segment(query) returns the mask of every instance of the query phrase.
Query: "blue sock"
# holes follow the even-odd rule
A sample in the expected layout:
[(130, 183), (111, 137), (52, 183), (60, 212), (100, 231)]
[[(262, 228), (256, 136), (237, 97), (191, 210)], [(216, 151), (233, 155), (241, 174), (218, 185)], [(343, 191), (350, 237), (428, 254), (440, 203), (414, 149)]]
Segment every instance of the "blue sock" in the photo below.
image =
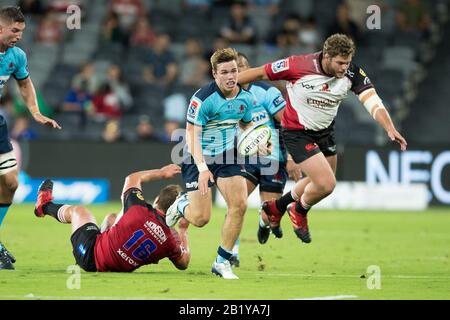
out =
[(218, 255), (216, 259), (216, 262), (219, 263), (224, 263), (225, 261), (229, 261), (232, 255), (232, 252), (227, 250), (220, 246), (218, 248)]
[(3, 221), (11, 204), (0, 204), (0, 228), (1, 226)]

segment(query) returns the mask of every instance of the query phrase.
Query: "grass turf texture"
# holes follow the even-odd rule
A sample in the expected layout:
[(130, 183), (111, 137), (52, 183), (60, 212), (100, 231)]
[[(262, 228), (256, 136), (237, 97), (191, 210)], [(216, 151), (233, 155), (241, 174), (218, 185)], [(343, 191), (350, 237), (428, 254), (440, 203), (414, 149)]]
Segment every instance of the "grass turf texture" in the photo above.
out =
[[(74, 263), (70, 241), (71, 229), (69, 225), (63, 225), (48, 216), (43, 219), (35, 218), (32, 205), (13, 205), (2, 227), (0, 239), (17, 258), (14, 271), (0, 270), (0, 299), (263, 299), (292, 299), (337, 296), (352, 296), (357, 299), (450, 299), (450, 213), (449, 209), (431, 209), (425, 212), (402, 212), (312, 211), (310, 215), (310, 226), (313, 242), (307, 246), (295, 237), (287, 214), (283, 219), (284, 238), (276, 240), (272, 235), (266, 245), (260, 245), (256, 240), (257, 210), (248, 209), (241, 238), (241, 268), (234, 269), (240, 280), (227, 281), (213, 275), (210, 271), (220, 239), (220, 230), (224, 217), (224, 209), (215, 208), (210, 223), (203, 228), (189, 227), (192, 257), (189, 270), (178, 272), (166, 258), (157, 265), (145, 266), (132, 273), (81, 273), (81, 289), (68, 289), (66, 283), (70, 276), (65, 270)], [(366, 269), (372, 265), (379, 266), (381, 271), (381, 289), (368, 290), (367, 285), (371, 275)], [(88, 207), (100, 223), (106, 213), (118, 211), (119, 203), (110, 204)]]

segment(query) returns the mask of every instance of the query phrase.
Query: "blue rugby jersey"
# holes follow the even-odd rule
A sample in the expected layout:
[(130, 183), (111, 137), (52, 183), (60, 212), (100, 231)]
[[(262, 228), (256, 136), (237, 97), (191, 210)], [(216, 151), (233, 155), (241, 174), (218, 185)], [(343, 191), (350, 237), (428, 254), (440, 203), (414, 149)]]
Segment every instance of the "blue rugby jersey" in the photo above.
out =
[(198, 90), (191, 98), (187, 113), (187, 122), (197, 126), (202, 126), (202, 147), (203, 155), (208, 156), (213, 156), (218, 155), (234, 148), (234, 144), (239, 121), (249, 124), (252, 120), (252, 116), (251, 112), (256, 103), (252, 94), (246, 90), (241, 88), (236, 97), (231, 99), (227, 99), (220, 90), (215, 81), (214, 81)]

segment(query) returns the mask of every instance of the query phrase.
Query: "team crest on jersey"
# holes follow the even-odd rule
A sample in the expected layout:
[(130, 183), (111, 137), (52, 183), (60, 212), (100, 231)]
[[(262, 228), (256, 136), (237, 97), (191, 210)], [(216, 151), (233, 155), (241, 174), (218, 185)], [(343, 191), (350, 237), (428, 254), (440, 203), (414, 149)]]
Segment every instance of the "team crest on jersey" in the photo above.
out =
[(141, 200), (144, 201), (144, 198), (141, 192), (139, 191), (136, 192), (136, 197)]
[(272, 64), (272, 72), (274, 73), (278, 73), (289, 69), (289, 59), (282, 59), (284, 60), (279, 60), (273, 63)]
[(359, 72), (363, 77), (367, 77), (366, 73), (365, 73), (360, 67)]
[(188, 108), (188, 115), (193, 118), (195, 118), (199, 105), (198, 101), (192, 100)]

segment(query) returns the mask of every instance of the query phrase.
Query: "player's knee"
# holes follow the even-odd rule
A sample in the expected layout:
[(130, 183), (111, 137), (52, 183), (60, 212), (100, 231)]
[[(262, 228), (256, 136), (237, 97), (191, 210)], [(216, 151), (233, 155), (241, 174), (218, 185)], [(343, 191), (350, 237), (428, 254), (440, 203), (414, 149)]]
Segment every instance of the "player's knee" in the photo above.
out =
[(320, 192), (324, 197), (327, 196), (332, 193), (335, 188), (336, 184), (336, 180), (333, 176), (332, 178), (322, 181), (318, 184), (318, 189), (319, 187)]
[(14, 194), (17, 189), (19, 184), (17, 176), (13, 176), (15, 177), (11, 177), (5, 181), (4, 185), (6, 189), (7, 190), (11, 193)]
[(205, 216), (200, 216), (195, 219), (195, 221), (190, 222), (195, 225), (197, 227), (202, 227), (209, 223), (210, 218)]

